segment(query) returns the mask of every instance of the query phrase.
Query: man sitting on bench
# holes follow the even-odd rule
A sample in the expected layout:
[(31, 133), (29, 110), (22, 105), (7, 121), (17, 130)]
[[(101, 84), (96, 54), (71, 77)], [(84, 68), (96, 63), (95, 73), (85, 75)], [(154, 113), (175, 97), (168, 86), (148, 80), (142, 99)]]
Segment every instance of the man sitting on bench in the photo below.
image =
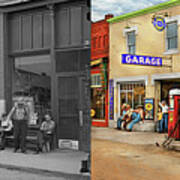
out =
[(55, 126), (55, 122), (53, 121), (51, 116), (49, 115), (51, 114), (45, 114), (44, 119), (46, 120), (44, 121), (43, 121), (40, 127), (40, 131), (38, 135), (38, 144), (37, 153), (38, 153), (43, 151), (43, 147), (45, 147), (45, 149), (48, 153), (52, 147), (53, 139), (54, 130)]
[(5, 113), (3, 113), (1, 119), (0, 133), (1, 141), (1, 145), (0, 150), (4, 150), (5, 149), (6, 141), (6, 136), (11, 135), (13, 134), (12, 130), (13, 126), (12, 122), (9, 118), (9, 116)]

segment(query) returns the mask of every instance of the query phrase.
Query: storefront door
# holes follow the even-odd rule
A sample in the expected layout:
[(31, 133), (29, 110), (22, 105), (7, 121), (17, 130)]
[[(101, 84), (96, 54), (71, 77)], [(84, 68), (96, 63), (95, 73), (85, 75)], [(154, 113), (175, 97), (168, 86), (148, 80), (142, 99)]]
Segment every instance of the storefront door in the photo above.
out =
[(80, 87), (78, 77), (76, 76), (69, 76), (67, 77), (58, 77), (58, 107), (59, 131), (59, 138), (61, 139), (65, 139), (78, 140), (79, 138), (79, 105), (80, 101), (79, 94)]

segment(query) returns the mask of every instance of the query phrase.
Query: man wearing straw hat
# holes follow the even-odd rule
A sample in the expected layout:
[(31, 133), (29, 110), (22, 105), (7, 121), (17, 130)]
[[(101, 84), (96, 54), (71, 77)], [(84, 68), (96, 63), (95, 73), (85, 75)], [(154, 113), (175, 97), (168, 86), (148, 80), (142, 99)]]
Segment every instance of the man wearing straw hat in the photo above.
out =
[(16, 151), (20, 148), (22, 153), (25, 153), (26, 151), (26, 139), (27, 131), (29, 116), (29, 109), (25, 102), (23, 97), (20, 97), (18, 101), (19, 102), (16, 102), (10, 113), (11, 117), (12, 121), (13, 119), (14, 129), (14, 152), (18, 152)]

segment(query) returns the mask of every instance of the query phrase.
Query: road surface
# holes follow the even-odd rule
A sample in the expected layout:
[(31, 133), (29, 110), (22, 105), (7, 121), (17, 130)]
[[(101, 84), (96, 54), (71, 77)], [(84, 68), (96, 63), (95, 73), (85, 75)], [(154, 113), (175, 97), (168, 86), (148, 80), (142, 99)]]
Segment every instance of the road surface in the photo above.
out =
[[(124, 133), (118, 132), (117, 130), (109, 130), (109, 136), (107, 130), (103, 137), (104, 130), (99, 130), (97, 129), (92, 131), (92, 170), (92, 180), (173, 180), (180, 180), (180, 152), (168, 151), (160, 147), (156, 147), (155, 145), (146, 143), (140, 143), (136, 144), (138, 141), (139, 137), (143, 138), (143, 134), (140, 136), (136, 136), (135, 132), (126, 136), (133, 136), (132, 141), (129, 137), (127, 142), (125, 142)], [(113, 131), (113, 137), (119, 138), (118, 141), (110, 137)], [(151, 138), (147, 134), (144, 134), (144, 138)], [(104, 139), (107, 135), (108, 140)], [(122, 143), (121, 140), (121, 135), (122, 136)], [(143, 141), (146, 142), (146, 140)]]

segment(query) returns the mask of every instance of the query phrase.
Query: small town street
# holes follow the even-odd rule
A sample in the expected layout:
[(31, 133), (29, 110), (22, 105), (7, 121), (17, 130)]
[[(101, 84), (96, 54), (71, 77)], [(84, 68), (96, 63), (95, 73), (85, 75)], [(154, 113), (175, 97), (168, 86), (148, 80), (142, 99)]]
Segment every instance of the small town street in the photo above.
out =
[(139, 132), (131, 132), (119, 131), (115, 129), (109, 128), (92, 128), (92, 180), (158, 180), (176, 180), (180, 179), (180, 152), (170, 151), (166, 150), (161, 147), (156, 147), (155, 142), (163, 143), (164, 138), (164, 134), (151, 133)]

